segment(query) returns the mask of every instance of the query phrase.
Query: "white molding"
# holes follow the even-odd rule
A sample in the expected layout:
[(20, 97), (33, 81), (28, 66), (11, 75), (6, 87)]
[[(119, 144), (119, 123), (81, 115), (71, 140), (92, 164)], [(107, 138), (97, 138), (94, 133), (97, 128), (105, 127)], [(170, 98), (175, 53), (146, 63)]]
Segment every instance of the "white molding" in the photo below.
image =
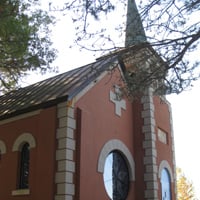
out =
[(35, 110), (37, 111), (29, 112), (24, 114), (18, 115), (14, 117), (11, 117), (11, 118), (0, 121), (0, 125), (1, 125), (15, 121), (23, 119), (37, 115), (42, 111), (40, 110)]
[(114, 89), (115, 91), (110, 90), (109, 100), (113, 103), (114, 103), (115, 109), (115, 114), (119, 116), (123, 115), (122, 114), (122, 110), (126, 110), (126, 102), (123, 98), (122, 100), (122, 92), (120, 91), (120, 87), (118, 85), (114, 85)]
[(159, 166), (158, 174), (158, 178), (161, 179), (161, 174), (163, 169), (167, 169), (169, 173), (171, 181), (171, 182), (175, 182), (174, 181), (172, 170), (168, 162), (169, 161), (163, 160), (162, 160)]
[(106, 159), (109, 154), (110, 153), (115, 150), (119, 150), (125, 157), (128, 163), (130, 179), (132, 181), (136, 180), (135, 179), (135, 163), (133, 158), (129, 150), (124, 143), (119, 140), (115, 139), (111, 140), (109, 140), (103, 147), (100, 153), (98, 161), (98, 166), (97, 168), (98, 172), (102, 173), (104, 172), (104, 168), (105, 162)]
[[(123, 73), (120, 66), (119, 65), (118, 61), (113, 62), (111, 65), (114, 65), (114, 68), (113, 66), (109, 66), (111, 67), (107, 70), (106, 70), (103, 72), (97, 77), (96, 78), (96, 79), (87, 86), (80, 92), (79, 92), (73, 100), (75, 101), (72, 103), (75, 103), (82, 97), (91, 89), (105, 77), (107, 76), (105, 75), (109, 75), (110, 71), (111, 71), (117, 68), (119, 71), (122, 77), (124, 77)], [(112, 76), (111, 74), (110, 76)]]
[(36, 147), (36, 141), (32, 134), (28, 133), (24, 133), (19, 136), (18, 137), (15, 141), (12, 148), (12, 151), (20, 151), (21, 145), (26, 142), (30, 143), (29, 144), (29, 147), (32, 148)]
[(29, 195), (30, 193), (30, 189), (16, 189), (18, 190), (13, 190), (11, 194), (12, 194), (12, 196), (26, 195)]
[(6, 147), (5, 143), (1, 140), (0, 141), (0, 154), (5, 154), (6, 152)]

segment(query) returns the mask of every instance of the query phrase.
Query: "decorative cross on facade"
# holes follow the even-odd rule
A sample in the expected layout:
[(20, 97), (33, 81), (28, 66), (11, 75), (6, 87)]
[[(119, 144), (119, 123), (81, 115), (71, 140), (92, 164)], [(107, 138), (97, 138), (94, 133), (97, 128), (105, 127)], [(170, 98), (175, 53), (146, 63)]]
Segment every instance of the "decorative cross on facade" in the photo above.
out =
[(116, 86), (115, 84), (115, 92), (111, 91), (110, 92), (110, 101), (114, 103), (115, 105), (115, 114), (119, 116), (121, 116), (121, 109), (127, 110), (126, 109), (126, 102), (125, 100), (121, 98), (121, 92), (119, 86)]

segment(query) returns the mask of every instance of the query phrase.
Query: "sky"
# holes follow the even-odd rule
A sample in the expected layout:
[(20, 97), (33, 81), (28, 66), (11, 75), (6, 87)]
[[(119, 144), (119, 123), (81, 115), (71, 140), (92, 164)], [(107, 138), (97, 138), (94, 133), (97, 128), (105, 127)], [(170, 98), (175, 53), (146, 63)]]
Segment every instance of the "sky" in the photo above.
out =
[[(200, 151), (200, 90), (200, 80), (194, 83), (194, 87), (190, 90), (177, 95), (176, 94), (167, 96), (167, 98), (171, 104), (172, 108), (173, 125), (174, 129), (175, 147), (176, 165), (182, 169), (188, 179), (192, 181), (194, 185), (196, 193), (196, 197), (200, 199), (200, 157), (199, 155)], [(54, 41), (54, 45), (59, 51), (58, 57), (55, 63), (55, 65), (59, 66), (59, 73), (65, 72), (78, 67), (82, 66), (91, 62), (95, 61), (95, 57), (93, 52), (84, 51), (80, 51), (79, 48), (69, 48), (74, 35), (73, 31), (69, 31), (70, 26), (74, 26), (66, 17), (58, 16), (60, 20), (54, 28), (52, 35), (52, 40)], [(23, 85), (28, 85), (32, 83), (37, 82), (48, 77), (55, 75), (51, 73), (44, 76), (36, 75), (31, 74), (31, 78), (29, 77), (23, 80)], [(200, 52), (198, 52), (197, 56), (200, 56)]]
[(175, 143), (175, 147), (176, 161), (177, 167), (180, 167), (183, 171), (188, 179), (192, 181), (194, 185), (196, 193), (196, 197), (200, 198), (200, 172), (199, 174), (200, 166), (200, 155), (199, 157), (200, 149), (200, 122), (199, 118), (200, 110), (200, 80), (194, 83), (194, 87), (190, 91), (186, 91), (178, 95), (171, 95), (167, 97), (170, 102), (172, 107), (173, 121), (174, 133)]

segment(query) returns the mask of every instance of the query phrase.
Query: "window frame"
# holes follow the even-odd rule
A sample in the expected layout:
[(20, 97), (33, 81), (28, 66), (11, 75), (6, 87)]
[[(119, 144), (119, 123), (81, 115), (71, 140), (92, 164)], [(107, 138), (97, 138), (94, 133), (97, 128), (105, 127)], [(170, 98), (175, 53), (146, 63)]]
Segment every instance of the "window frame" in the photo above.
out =
[(29, 171), (28, 178), (30, 179), (30, 173), (31, 162), (30, 164), (31, 156), (31, 149), (36, 147), (36, 141), (34, 137), (31, 133), (24, 133), (20, 135), (19, 135), (14, 142), (12, 149), (13, 152), (18, 152), (18, 157), (17, 161), (18, 163), (17, 176), (16, 185), (16, 189), (11, 192), (12, 197), (13, 196), (30, 195), (30, 181), (28, 187), (25, 188), (20, 186), (20, 176), (21, 156), (21, 152), (24, 144), (25, 146), (26, 142), (29, 146)]
[[(117, 199), (124, 200), (127, 198), (130, 188), (130, 181), (128, 165), (127, 161), (124, 155), (118, 150), (114, 150), (108, 154), (106, 159), (105, 162), (103, 177), (104, 182), (104, 186), (107, 193), (110, 199), (117, 200)], [(113, 161), (114, 162), (116, 162), (114, 165)], [(109, 186), (108, 183), (108, 182), (110, 182)], [(108, 181), (108, 177), (110, 178)], [(112, 161), (112, 162), (111, 164), (110, 161)], [(112, 186), (112, 190), (111, 188)]]
[(18, 161), (19, 161), (18, 178), (18, 183), (17, 188), (20, 189), (28, 189), (29, 187), (29, 182), (30, 166), (30, 146), (28, 142), (26, 142), (22, 145), (21, 149)]
[(162, 160), (160, 163), (158, 173), (158, 177), (160, 180), (161, 195), (161, 199), (163, 194), (162, 189), (163, 189), (162, 184), (162, 174), (163, 170), (166, 170), (169, 178), (170, 190), (170, 199), (172, 199), (172, 183), (175, 181), (172, 170), (170, 166), (170, 165), (167, 160)]

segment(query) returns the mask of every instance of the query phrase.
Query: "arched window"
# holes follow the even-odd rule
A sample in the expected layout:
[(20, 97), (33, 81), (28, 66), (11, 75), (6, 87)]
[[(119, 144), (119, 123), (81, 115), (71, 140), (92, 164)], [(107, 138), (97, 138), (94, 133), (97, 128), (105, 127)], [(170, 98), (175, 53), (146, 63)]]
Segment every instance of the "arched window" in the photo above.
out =
[(98, 161), (98, 172), (102, 173), (103, 175), (104, 184), (106, 191), (108, 195), (111, 200), (126, 200), (129, 192), (130, 181), (134, 181), (135, 179), (135, 163), (134, 161), (131, 153), (124, 143), (119, 140), (115, 139), (112, 139), (105, 143), (100, 152), (99, 158)]
[(165, 167), (163, 170), (162, 168), (161, 177), (161, 188), (162, 196), (162, 200), (171, 200), (171, 179), (168, 171)]
[(122, 153), (126, 159), (128, 165), (129, 171), (129, 177), (131, 181), (134, 181), (135, 179), (135, 163), (131, 153), (124, 143), (123, 144), (120, 140), (114, 139), (113, 139), (106, 142), (101, 151), (99, 156), (98, 163), (98, 172), (102, 173), (104, 172), (105, 164), (106, 159), (110, 153), (114, 151), (118, 151)]
[(29, 166), (30, 154), (30, 150), (29, 143), (24, 143), (21, 148), (20, 156), (19, 161), (19, 177), (18, 188), (21, 189), (27, 189), (29, 186)]
[(6, 147), (5, 143), (1, 140), (0, 141), (0, 161), (1, 159), (1, 155), (6, 153)]
[(129, 172), (127, 163), (123, 155), (118, 151), (112, 151), (107, 157), (105, 163), (103, 176), (104, 180), (104, 183), (107, 193), (111, 200), (124, 200), (127, 198), (129, 190)]

